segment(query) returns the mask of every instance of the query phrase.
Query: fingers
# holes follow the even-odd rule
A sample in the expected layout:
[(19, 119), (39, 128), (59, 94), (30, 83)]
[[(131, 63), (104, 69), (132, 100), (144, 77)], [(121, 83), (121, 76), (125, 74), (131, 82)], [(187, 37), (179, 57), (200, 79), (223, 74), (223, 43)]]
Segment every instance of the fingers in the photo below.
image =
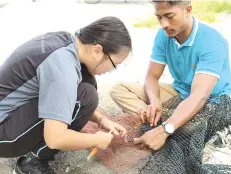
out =
[(134, 145), (138, 146), (140, 150), (149, 150), (151, 149), (147, 146), (149, 145), (147, 145), (143, 142), (141, 138), (134, 138), (133, 141)]
[(124, 128), (122, 129), (121, 130), (121, 134), (120, 132), (121, 137), (123, 137), (127, 134), (127, 130)]
[(125, 128), (122, 126), (118, 124), (115, 125), (115, 127), (116, 125), (115, 130), (119, 133), (115, 135), (121, 135), (119, 136), (124, 137), (125, 136), (127, 132)]
[(149, 105), (145, 110), (144, 112), (143, 110), (142, 119), (143, 120), (144, 120), (149, 123), (150, 123), (150, 126), (153, 126), (156, 114), (157, 109), (155, 108), (157, 107), (153, 107)]
[(142, 150), (149, 149), (146, 147), (148, 146), (144, 144), (140, 144), (139, 149)]
[(150, 104), (146, 109), (144, 113), (145, 117), (145, 120), (149, 123), (150, 123), (150, 119), (151, 111)]
[(155, 126), (157, 126), (157, 124), (159, 121), (161, 117), (162, 113), (160, 111), (156, 113), (155, 121), (154, 122)]
[(109, 134), (112, 142), (113, 137), (113, 136), (114, 135), (110, 134)]
[(148, 123), (150, 123), (150, 126), (157, 125), (157, 124), (161, 117), (162, 112), (161, 110), (161, 106), (153, 104), (154, 105), (148, 105), (143, 112), (141, 116), (142, 120), (144, 120)]
[(150, 149), (154, 151), (157, 151), (161, 149), (162, 145), (160, 146), (149, 146), (149, 150)]
[(115, 128), (112, 133), (113, 134), (119, 136), (120, 134), (118, 130), (116, 129), (118, 128)]
[(137, 145), (142, 143), (143, 142), (141, 137), (139, 138), (134, 138), (133, 141), (134, 145)]
[(112, 142), (113, 138), (113, 135), (112, 134), (108, 134), (110, 139), (110, 141), (108, 145)]
[(153, 126), (156, 115), (156, 108), (153, 108), (153, 107), (149, 110), (151, 111), (150, 114), (151, 112), (149, 119), (150, 126)]

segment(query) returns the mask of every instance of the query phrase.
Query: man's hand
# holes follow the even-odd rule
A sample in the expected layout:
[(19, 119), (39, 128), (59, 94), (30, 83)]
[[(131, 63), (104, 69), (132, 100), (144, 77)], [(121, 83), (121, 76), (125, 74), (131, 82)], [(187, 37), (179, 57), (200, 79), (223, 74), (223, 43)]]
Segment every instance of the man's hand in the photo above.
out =
[(103, 149), (103, 150), (107, 148), (111, 142), (113, 138), (113, 135), (111, 134), (100, 131), (96, 132), (95, 134), (98, 138), (98, 143), (96, 145), (97, 148), (102, 149)]
[(150, 149), (155, 150), (159, 150), (165, 143), (168, 136), (168, 134), (164, 131), (164, 127), (162, 125), (158, 126), (158, 127), (147, 132), (142, 136), (138, 138), (134, 138), (134, 144), (136, 145), (140, 145), (144, 147), (144, 146)]
[(146, 122), (150, 123), (150, 127), (151, 126), (155, 125), (156, 126), (161, 117), (162, 113), (162, 103), (160, 101), (156, 101), (156, 102), (149, 105), (145, 108), (139, 111), (139, 114), (141, 118), (142, 122), (143, 122), (147, 121)]
[(124, 137), (126, 134), (127, 133), (125, 128), (119, 124), (114, 122), (110, 120), (105, 117), (103, 117), (102, 120), (102, 128), (108, 131), (114, 130), (111, 132), (115, 135), (121, 135), (119, 136)]

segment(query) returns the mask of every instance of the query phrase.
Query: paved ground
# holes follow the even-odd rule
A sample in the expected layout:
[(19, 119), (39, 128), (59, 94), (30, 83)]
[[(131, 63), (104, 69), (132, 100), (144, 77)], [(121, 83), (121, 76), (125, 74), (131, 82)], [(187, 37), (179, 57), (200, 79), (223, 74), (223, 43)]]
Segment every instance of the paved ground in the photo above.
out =
[[(156, 31), (148, 29), (134, 29), (131, 25), (131, 17), (150, 12), (150, 8), (143, 5), (133, 4), (126, 5), (122, 4), (107, 4), (89, 5), (82, 3), (77, 3), (73, 0), (67, 0), (64, 2), (46, 1), (42, 0), (33, 4), (30, 0), (19, 0), (0, 9), (0, 19), (1, 23), (0, 34), (0, 46), (1, 50), (0, 57), (0, 64), (13, 49), (25, 41), (36, 35), (49, 31), (65, 30), (73, 32), (78, 28), (100, 17), (107, 15), (111, 15), (119, 17), (126, 23), (131, 33), (133, 41), (133, 59), (127, 64), (126, 68), (118, 70), (118, 71), (98, 77), (100, 98), (100, 105), (109, 115), (117, 115), (121, 110), (113, 104), (108, 94), (108, 90), (114, 82), (118, 80), (135, 81), (142, 81), (147, 65), (152, 45), (154, 35)], [(68, 173), (72, 173), (81, 174), (85, 173), (90, 174), (97, 173), (104, 174), (116, 173), (105, 168), (96, 161), (86, 162), (87, 151), (79, 151), (81, 152), (67, 153), (61, 153), (56, 156), (56, 161), (51, 164), (59, 174)], [(11, 173), (16, 159), (0, 159), (0, 174), (6, 174)], [(231, 36), (228, 27), (227, 27), (230, 21), (230, 16), (220, 23), (213, 26), (220, 30), (229, 41), (231, 41)], [(136, 168), (127, 172), (129, 173), (136, 174)], [(163, 80), (172, 80), (167, 75)], [(220, 162), (220, 159), (216, 158), (216, 162)]]

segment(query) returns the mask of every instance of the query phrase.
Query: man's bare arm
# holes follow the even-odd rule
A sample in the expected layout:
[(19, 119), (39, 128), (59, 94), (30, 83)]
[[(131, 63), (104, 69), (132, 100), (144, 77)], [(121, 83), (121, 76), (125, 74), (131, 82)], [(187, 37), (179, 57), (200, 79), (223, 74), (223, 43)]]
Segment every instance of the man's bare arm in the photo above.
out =
[(160, 90), (159, 86), (158, 81), (163, 73), (165, 66), (166, 65), (156, 63), (154, 62), (150, 62), (145, 81), (145, 90), (146, 94), (148, 97), (150, 103), (152, 103), (156, 101), (156, 99), (160, 100)]
[(195, 117), (198, 112), (199, 112), (206, 103), (210, 95), (218, 80), (215, 76), (204, 74), (196, 74), (193, 80), (192, 86), (191, 89), (191, 93), (189, 97), (180, 103), (173, 114), (167, 121), (169, 123), (173, 124), (175, 128), (176, 129), (182, 126)]
[(146, 77), (144, 86), (145, 90), (145, 92), (149, 100), (149, 104), (147, 108), (145, 110), (145, 119), (143, 114), (141, 114), (141, 118), (143, 121), (145, 120), (149, 122), (152, 127), (153, 123), (155, 126), (159, 120), (161, 116), (162, 110), (162, 105), (160, 99), (160, 90), (159, 86), (158, 81), (163, 73), (165, 66), (165, 65), (153, 62), (150, 62), (149, 65), (148, 71)]

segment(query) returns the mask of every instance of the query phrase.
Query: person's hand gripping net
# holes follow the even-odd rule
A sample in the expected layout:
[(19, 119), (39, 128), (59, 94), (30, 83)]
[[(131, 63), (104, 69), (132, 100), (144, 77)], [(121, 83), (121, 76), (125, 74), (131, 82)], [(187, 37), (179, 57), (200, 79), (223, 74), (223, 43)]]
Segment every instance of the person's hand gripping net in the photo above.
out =
[(162, 103), (159, 101), (155, 101), (157, 102), (147, 105), (147, 107), (146, 108), (139, 110), (138, 115), (140, 116), (141, 120), (144, 123), (145, 122), (150, 124), (150, 126), (157, 126), (157, 125), (161, 118), (162, 114)]

